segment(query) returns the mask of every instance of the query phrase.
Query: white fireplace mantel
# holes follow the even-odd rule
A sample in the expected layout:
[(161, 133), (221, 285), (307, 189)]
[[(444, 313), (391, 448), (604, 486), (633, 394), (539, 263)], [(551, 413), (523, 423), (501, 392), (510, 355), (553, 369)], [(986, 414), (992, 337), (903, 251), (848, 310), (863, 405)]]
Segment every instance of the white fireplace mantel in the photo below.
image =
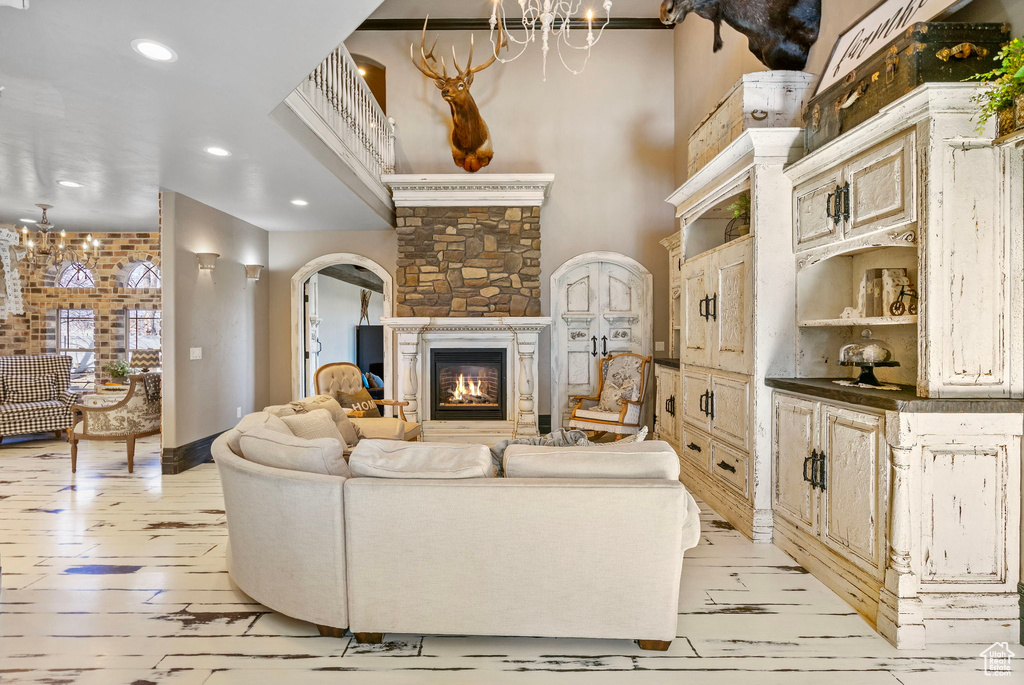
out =
[(381, 181), (391, 189), (395, 207), (434, 207), (541, 206), (547, 198), (555, 175), (538, 173), (525, 174), (396, 174), (382, 175)]
[[(551, 324), (551, 317), (381, 317), (380, 322), (397, 335), (399, 356), (399, 379), (396, 396), (410, 403), (404, 410), (408, 420), (422, 422), (424, 439), (437, 441), (454, 440), (495, 443), (506, 438), (538, 435), (537, 410), (538, 345), (540, 333)], [(428, 416), (430, 404), (429, 351), (433, 348), (451, 348), (502, 349), (506, 355), (506, 416), (504, 421), (437, 421)]]

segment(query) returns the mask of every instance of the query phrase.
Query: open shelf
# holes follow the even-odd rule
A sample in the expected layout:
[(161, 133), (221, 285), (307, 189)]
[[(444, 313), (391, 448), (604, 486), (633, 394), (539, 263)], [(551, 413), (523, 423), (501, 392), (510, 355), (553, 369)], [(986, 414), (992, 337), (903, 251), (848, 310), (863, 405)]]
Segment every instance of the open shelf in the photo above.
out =
[(687, 261), (735, 240), (745, 237), (754, 231), (752, 216), (748, 232), (729, 241), (725, 240), (725, 231), (734, 217), (730, 207), (742, 195), (750, 196), (749, 178), (739, 185), (733, 188), (724, 196), (718, 198), (697, 217), (690, 220), (683, 228), (684, 254)]
[(918, 320), (917, 315), (907, 315), (903, 316), (868, 317), (848, 318), (818, 319), (799, 321), (798, 326), (807, 328), (816, 327), (863, 326), (867, 327), (903, 325), (916, 325)]

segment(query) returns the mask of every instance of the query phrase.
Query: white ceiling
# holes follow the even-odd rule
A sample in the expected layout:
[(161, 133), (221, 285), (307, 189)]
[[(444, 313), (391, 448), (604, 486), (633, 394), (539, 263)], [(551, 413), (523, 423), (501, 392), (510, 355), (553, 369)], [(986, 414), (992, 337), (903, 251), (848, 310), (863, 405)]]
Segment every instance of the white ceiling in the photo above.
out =
[[(38, 216), (37, 201), (53, 204), (49, 219), (60, 229), (102, 231), (152, 231), (157, 227), (157, 189), (175, 190), (268, 230), (326, 230), (384, 228), (388, 225), (267, 116), (295, 86), (379, 4), (379, 0), (87, 0), (32, 0), (28, 10), (0, 7), (0, 157), (0, 223)], [(166, 65), (144, 59), (129, 47), (134, 38), (151, 38), (174, 48), (178, 61)], [(202, 151), (212, 144), (231, 150), (231, 158), (215, 158)], [(81, 182), (83, 189), (63, 188), (55, 183), (62, 179)], [(288, 202), (299, 196), (311, 204), (300, 208)]]
[[(377, 19), (421, 18), (429, 14), (434, 17), (455, 18), (490, 17), (490, 7), (494, 4), (493, 0), (385, 0), (369, 18)], [(611, 15), (624, 17), (649, 16), (657, 16), (662, 3), (658, 0), (613, 0), (611, 7)], [(593, 9), (595, 18), (604, 15), (603, 0), (583, 0), (580, 5), (581, 9), (580, 15), (586, 14), (588, 9)], [(511, 15), (517, 4), (515, 0), (505, 0), (505, 9)]]
[[(429, 13), (433, 18), (461, 18), (490, 17), (493, 0), (385, 0), (369, 18), (374, 19), (423, 18)], [(611, 12), (612, 17), (659, 17), (660, 0), (614, 0)], [(604, 15), (603, 0), (582, 0), (580, 15), (584, 15), (587, 9), (593, 9), (596, 18)], [(515, 0), (504, 0), (506, 11), (511, 15), (517, 4)]]

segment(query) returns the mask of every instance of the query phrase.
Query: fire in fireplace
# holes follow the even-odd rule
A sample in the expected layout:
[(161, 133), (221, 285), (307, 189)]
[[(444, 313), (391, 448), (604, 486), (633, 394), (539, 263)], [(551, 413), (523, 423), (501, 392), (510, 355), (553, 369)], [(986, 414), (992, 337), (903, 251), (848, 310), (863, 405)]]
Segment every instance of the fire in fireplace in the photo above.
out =
[(444, 348), (431, 350), (431, 385), (432, 389), (431, 418), (436, 420), (457, 419), (486, 420), (502, 420), (506, 419), (505, 402), (505, 350)]

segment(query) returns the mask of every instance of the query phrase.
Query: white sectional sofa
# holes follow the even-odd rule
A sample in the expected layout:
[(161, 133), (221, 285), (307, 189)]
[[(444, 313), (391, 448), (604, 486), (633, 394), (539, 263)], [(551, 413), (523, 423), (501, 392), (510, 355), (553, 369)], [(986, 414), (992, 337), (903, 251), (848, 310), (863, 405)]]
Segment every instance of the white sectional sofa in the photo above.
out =
[[(666, 649), (676, 634), (680, 574), (684, 551), (698, 544), (700, 511), (678, 479), (679, 461), (667, 443), (653, 442), (598, 448), (510, 447), (505, 456), (506, 477), (494, 477), (486, 447), (364, 441), (352, 453), (345, 477), (265, 466), (245, 458), (245, 445), (254, 445), (235, 430), (218, 437), (212, 449), (222, 479), (229, 535), (228, 569), (234, 582), (252, 598), (283, 614), (317, 624), (322, 634), (341, 636), (349, 626), (358, 641), (379, 642), (385, 633), (456, 634), (632, 639), (646, 649)], [(424, 466), (433, 448), (446, 457)]]

